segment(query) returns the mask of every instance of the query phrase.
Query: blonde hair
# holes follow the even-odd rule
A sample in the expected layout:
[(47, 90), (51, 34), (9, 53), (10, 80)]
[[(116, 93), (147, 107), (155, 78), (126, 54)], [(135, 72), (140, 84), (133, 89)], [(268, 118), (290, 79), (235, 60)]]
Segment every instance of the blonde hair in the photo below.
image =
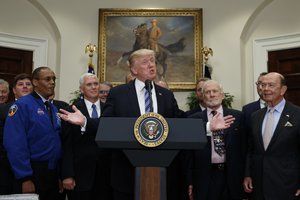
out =
[(129, 65), (131, 68), (133, 64), (136, 59), (136, 58), (147, 55), (153, 55), (155, 58), (155, 52), (153, 50), (147, 49), (140, 49), (136, 51), (135, 51), (130, 55), (128, 59)]

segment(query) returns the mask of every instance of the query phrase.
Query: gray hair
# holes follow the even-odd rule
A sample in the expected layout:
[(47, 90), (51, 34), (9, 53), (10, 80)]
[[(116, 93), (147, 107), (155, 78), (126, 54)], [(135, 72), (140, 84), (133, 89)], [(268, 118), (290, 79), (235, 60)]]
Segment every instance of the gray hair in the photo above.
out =
[(94, 77), (99, 81), (98, 77), (94, 74), (90, 73), (85, 73), (83, 74), (82, 74), (79, 80), (79, 83), (81, 87), (84, 83), (84, 78), (87, 77), (91, 77), (89, 76)]
[(106, 81), (103, 81), (99, 83), (107, 86), (111, 88), (114, 86), (110, 83), (111, 82)]
[(8, 92), (9, 90), (9, 83), (3, 79), (0, 79), (0, 85), (4, 85), (6, 88)]
[(224, 93), (223, 88), (223, 86), (218, 82), (214, 80), (208, 80), (204, 82), (202, 90), (202, 93), (205, 94), (205, 91), (208, 84), (213, 84), (211, 83), (216, 84), (217, 84), (219, 89), (221, 93)]

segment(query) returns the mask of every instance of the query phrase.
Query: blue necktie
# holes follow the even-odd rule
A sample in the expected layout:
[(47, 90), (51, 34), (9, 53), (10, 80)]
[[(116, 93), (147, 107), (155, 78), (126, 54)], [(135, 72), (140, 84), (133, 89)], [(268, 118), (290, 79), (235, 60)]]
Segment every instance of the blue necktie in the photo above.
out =
[(91, 118), (98, 118), (98, 113), (97, 112), (96, 105), (94, 104), (92, 104), (92, 114)]
[(150, 111), (150, 97), (149, 93), (145, 88), (144, 98), (145, 96), (145, 113), (151, 112)]

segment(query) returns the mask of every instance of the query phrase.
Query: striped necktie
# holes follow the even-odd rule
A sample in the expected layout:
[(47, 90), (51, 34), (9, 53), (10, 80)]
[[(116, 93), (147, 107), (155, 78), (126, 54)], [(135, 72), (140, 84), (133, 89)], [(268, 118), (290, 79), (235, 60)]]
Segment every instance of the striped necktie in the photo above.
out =
[(150, 96), (149, 93), (145, 88), (144, 98), (145, 96), (145, 113), (151, 112), (150, 111), (150, 106), (151, 108), (150, 102), (151, 104), (150, 100)]

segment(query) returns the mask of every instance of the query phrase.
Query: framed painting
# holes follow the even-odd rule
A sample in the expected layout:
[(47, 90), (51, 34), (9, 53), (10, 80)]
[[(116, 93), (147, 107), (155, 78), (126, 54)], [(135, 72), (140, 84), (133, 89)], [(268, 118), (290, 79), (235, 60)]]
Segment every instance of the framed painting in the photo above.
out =
[[(130, 72), (127, 60), (129, 55), (135, 50), (143, 48), (150, 48), (155, 51), (157, 64), (157, 80), (165, 80), (171, 90), (189, 90), (194, 89), (197, 79), (202, 76), (202, 56), (201, 52), (202, 44), (202, 9), (99, 9), (99, 26), (98, 61), (98, 75), (101, 81), (109, 81), (114, 85), (125, 84), (125, 77)], [(155, 25), (160, 33), (155, 43), (151, 43), (151, 31)]]

